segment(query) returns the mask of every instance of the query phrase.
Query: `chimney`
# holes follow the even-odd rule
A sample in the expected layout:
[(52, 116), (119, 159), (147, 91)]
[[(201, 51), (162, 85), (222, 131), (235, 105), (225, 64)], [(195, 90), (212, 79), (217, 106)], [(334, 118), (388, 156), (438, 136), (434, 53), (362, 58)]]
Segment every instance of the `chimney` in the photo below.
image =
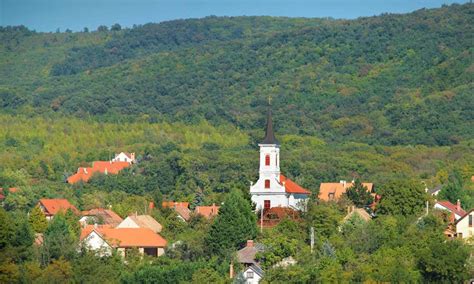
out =
[(87, 169), (88, 168), (83, 168), (85, 174), (88, 174)]
[(98, 228), (98, 224), (96, 223), (94, 223), (94, 229), (97, 229)]
[(462, 210), (461, 207), (461, 203), (459, 199), (457, 201), (456, 207), (457, 211), (461, 211)]
[(131, 153), (130, 155), (132, 156), (130, 157), (132, 161), (135, 161), (135, 153)]
[(340, 184), (342, 184), (345, 189), (346, 186), (346, 181), (344, 180), (340, 180)]
[(254, 244), (253, 240), (247, 240), (246, 248), (247, 247), (253, 247), (254, 245)]
[(149, 202), (149, 209), (151, 210), (155, 208), (154, 202)]

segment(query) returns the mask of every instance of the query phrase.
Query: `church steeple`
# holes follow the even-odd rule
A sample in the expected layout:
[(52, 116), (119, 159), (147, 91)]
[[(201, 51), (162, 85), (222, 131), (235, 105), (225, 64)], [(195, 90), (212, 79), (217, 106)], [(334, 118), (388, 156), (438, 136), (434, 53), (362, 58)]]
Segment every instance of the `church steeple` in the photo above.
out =
[(274, 144), (279, 145), (279, 143), (277, 139), (275, 137), (273, 129), (272, 117), (271, 104), (270, 105), (271, 100), (269, 98), (269, 104), (267, 116), (267, 123), (265, 133), (265, 137), (261, 144)]

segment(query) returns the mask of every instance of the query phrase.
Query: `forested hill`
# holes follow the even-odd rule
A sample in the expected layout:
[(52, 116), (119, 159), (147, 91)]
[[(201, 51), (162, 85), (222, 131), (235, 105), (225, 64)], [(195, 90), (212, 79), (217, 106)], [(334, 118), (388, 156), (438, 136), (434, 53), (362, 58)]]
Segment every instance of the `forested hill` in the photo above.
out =
[(37, 33), (22, 27), (0, 27), (0, 111), (15, 114), (36, 114), (50, 116), (55, 113), (113, 121), (147, 120), (195, 123), (206, 120), (216, 125), (231, 124), (254, 133), (262, 128), (267, 98), (272, 95), (277, 132), (281, 134), (314, 135), (329, 141), (356, 141), (385, 145), (408, 144), (449, 145), (474, 138), (474, 61), (473, 51), (474, 21), (474, 4), (454, 5), (402, 15), (384, 15), (354, 20), (310, 19), (263, 17), (209, 17), (202, 19), (182, 20), (139, 26), (131, 28), (72, 33)]

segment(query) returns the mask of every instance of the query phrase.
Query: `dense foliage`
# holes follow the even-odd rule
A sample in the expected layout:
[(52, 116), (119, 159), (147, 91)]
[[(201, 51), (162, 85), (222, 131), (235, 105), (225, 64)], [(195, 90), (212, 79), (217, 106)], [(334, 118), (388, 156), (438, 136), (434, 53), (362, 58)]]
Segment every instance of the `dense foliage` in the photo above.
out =
[(472, 79), (474, 70), (471, 38), (465, 35), (473, 34), (472, 5), (465, 4), (415, 12), (407, 15), (385, 15), (348, 21), (344, 20), (298, 19), (265, 17), (207, 18), (199, 20), (182, 20), (141, 26), (131, 29), (82, 33), (34, 33), (24, 29), (3, 28), (0, 32), (2, 56), (0, 60), (0, 107), (13, 113), (46, 113), (59, 112), (84, 117), (91, 115), (114, 121), (143, 119), (151, 121), (163, 120), (193, 123), (205, 119), (214, 124), (230, 123), (240, 128), (253, 130), (262, 123), (265, 101), (272, 95), (279, 133), (310, 134), (337, 141), (348, 140), (388, 145), (403, 144), (449, 145), (474, 137)]
[[(455, 202), (459, 199), (464, 209), (474, 208), (474, 115), (472, 38), (474, 5), (465, 3), (403, 15), (389, 15), (351, 20), (274, 18), (270, 17), (210, 17), (203, 19), (173, 21), (124, 29), (117, 25), (79, 33), (36, 33), (24, 27), (0, 27), (0, 186), (5, 199), (0, 210), (0, 283), (92, 283), (100, 279), (112, 283), (228, 283), (229, 265), (233, 258), (236, 272), (240, 270), (233, 253), (252, 237), (267, 249), (257, 256), (265, 270), (265, 282), (461, 282), (474, 274), (472, 247), (456, 240), (448, 242), (443, 235), (448, 218), (442, 212), (422, 210), (434, 201), (424, 190), (442, 184), (438, 198)], [(78, 248), (79, 228), (76, 216), (70, 211), (47, 222), (36, 204), (40, 198), (66, 198), (79, 209), (111, 208), (124, 218), (132, 212), (151, 214), (164, 228), (161, 234), (169, 241), (165, 257), (143, 259), (131, 252), (124, 263), (118, 254), (101, 258)], [(298, 221), (285, 220), (276, 227), (257, 231), (248, 188), (258, 175), (258, 143), (262, 137), (267, 98), (271, 95), (276, 133), (281, 144), (281, 172), (313, 193), (308, 209)], [(65, 184), (66, 177), (95, 160), (108, 160), (119, 151), (137, 152), (138, 163), (116, 175), (96, 175), (87, 183)], [(188, 201), (193, 207), (215, 203), (222, 205), (219, 217), (209, 220), (193, 214), (187, 224), (176, 217), (173, 210), (159, 208), (162, 200)], [(353, 179), (357, 183), (339, 203), (317, 200), (319, 183)], [(344, 221), (348, 205), (367, 206), (372, 200), (360, 182), (372, 182), (381, 198), (373, 220), (367, 222), (356, 215)], [(278, 264), (291, 256), (297, 263), (285, 269)], [(309, 231), (315, 229), (315, 247), (311, 254)], [(44, 233), (41, 245), (35, 244), (35, 233)], [(158, 208), (147, 207), (152, 200)]]

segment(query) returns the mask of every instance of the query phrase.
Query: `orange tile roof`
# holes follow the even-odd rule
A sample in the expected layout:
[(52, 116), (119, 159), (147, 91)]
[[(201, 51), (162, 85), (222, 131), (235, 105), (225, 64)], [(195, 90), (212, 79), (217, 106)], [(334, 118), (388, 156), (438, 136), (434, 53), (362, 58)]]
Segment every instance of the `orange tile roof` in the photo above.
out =
[(164, 208), (168, 208), (183, 207), (189, 208), (189, 202), (181, 202), (167, 201), (163, 201), (162, 203), (162, 207)]
[(99, 217), (99, 216), (103, 218), (104, 224), (108, 224), (114, 226), (116, 226), (122, 222), (123, 220), (118, 214), (111, 210), (107, 209), (99, 208), (95, 208), (97, 209), (93, 209), (86, 211), (82, 211), (82, 216), (94, 216)]
[(287, 193), (302, 194), (311, 194), (311, 192), (305, 189), (299, 185), (294, 182), (290, 179), (281, 174), (280, 175), (280, 183), (285, 185), (285, 190)]
[(191, 212), (189, 208), (182, 206), (175, 206), (174, 209), (178, 215), (182, 217), (185, 221), (187, 221), (189, 220), (191, 216)]
[[(334, 196), (332, 200), (338, 200), (347, 190), (349, 188), (353, 186), (352, 182), (348, 183), (344, 183), (338, 182), (340, 183), (321, 183), (319, 192), (319, 196), (318, 196), (320, 200), (328, 201), (330, 200), (329, 195), (330, 193), (334, 194)], [(373, 183), (362, 183), (362, 185), (366, 187), (369, 192), (372, 192), (373, 188)]]
[(217, 215), (220, 207), (214, 204), (211, 206), (197, 206), (195, 209), (196, 214), (202, 215), (203, 216), (208, 219)]
[(80, 181), (87, 182), (95, 173), (110, 174), (118, 174), (122, 170), (131, 165), (127, 162), (123, 162), (115, 161), (117, 162), (107, 161), (94, 161), (92, 167), (84, 167), (78, 168), (77, 173), (67, 178), (68, 183), (72, 184), (76, 183)]
[(113, 247), (164, 247), (167, 245), (167, 241), (162, 237), (158, 234), (154, 233), (151, 229), (145, 228), (120, 228), (100, 227), (96, 227), (92, 226), (92, 230), (88, 225), (88, 228), (84, 228), (81, 234), (81, 241), (85, 238), (93, 231), (95, 231), (105, 240)]
[(41, 199), (40, 198), (39, 203), (41, 206), (45, 211), (45, 215), (49, 216), (53, 216), (59, 212), (65, 212), (69, 209), (76, 213), (80, 213), (74, 205), (70, 204), (68, 200), (66, 199)]

